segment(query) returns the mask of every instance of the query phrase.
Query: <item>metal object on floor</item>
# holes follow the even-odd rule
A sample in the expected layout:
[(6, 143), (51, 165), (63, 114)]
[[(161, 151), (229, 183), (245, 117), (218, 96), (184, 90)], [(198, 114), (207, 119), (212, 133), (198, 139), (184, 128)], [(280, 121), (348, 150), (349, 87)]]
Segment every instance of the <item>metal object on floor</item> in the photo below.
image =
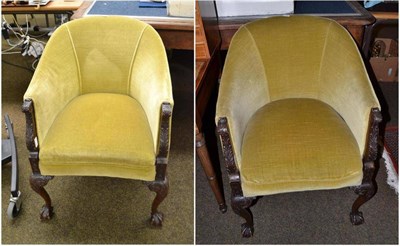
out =
[(14, 219), (19, 213), (21, 208), (22, 202), (20, 198), (21, 194), (18, 187), (18, 165), (16, 145), (13, 128), (13, 125), (8, 115), (5, 115), (5, 125), (8, 135), (8, 139), (2, 139), (2, 165), (6, 164), (10, 162), (12, 167), (11, 178), (11, 193), (9, 205), (7, 211), (7, 215), (10, 219)]

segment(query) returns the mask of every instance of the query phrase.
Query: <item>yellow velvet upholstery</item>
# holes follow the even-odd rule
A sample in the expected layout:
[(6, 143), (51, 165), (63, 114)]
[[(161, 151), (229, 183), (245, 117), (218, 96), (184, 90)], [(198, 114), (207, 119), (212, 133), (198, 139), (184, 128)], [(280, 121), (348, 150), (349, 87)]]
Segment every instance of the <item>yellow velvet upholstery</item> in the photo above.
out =
[(149, 25), (131, 18), (116, 16), (102, 16), (100, 17), (89, 17), (69, 22), (61, 26), (54, 32), (47, 45), (24, 98), (33, 100), (38, 134), (38, 143), (40, 147), (39, 166), (43, 175), (89, 175), (131, 178), (146, 180), (155, 180), (155, 158), (158, 152), (160, 120), (160, 110), (163, 102), (173, 105), (172, 90), (166, 53), (161, 39), (156, 31)]
[(146, 116), (140, 104), (130, 96), (118, 94), (90, 93), (75, 98), (62, 110), (53, 123), (41, 147), (40, 156), (40, 168), (43, 173), (51, 173), (55, 175), (91, 175), (154, 180), (155, 174), (155, 156), (152, 137)]
[[(234, 36), (230, 44), (222, 76), (217, 106), (216, 121), (221, 117), (226, 117), (228, 121), (236, 162), (241, 174), (242, 187), (245, 195), (261, 195), (298, 190), (338, 188), (350, 185), (360, 184), (362, 172), (362, 157), (365, 147), (370, 110), (375, 107), (380, 108), (357, 47), (349, 33), (341, 26), (333, 20), (309, 16), (282, 16), (259, 20), (242, 26)], [(306, 127), (293, 132), (288, 131), (288, 122), (292, 122), (291, 127), (295, 128), (302, 123), (289, 120), (293, 110), (300, 114), (301, 120), (313, 112), (324, 112), (330, 116), (324, 119), (317, 114), (312, 118), (316, 127), (322, 132)], [(306, 146), (296, 144), (298, 140), (290, 134), (306, 134), (307, 130), (312, 130), (305, 137), (304, 141), (314, 141), (320, 148), (314, 152), (301, 153)], [(339, 132), (346, 136), (331, 145), (322, 145), (318, 144), (334, 137), (324, 133), (320, 127), (328, 124), (332, 130)], [(336, 154), (341, 142), (348, 141), (351, 147), (339, 158)], [(294, 155), (297, 159), (295, 163), (308, 163), (298, 167), (296, 177), (287, 172), (293, 165)], [(272, 132), (275, 138), (282, 137), (281, 147), (271, 147), (274, 143), (269, 138)], [(342, 169), (339, 174), (326, 169), (328, 163), (338, 169)], [(309, 101), (290, 101), (293, 99), (315, 99), (322, 104), (305, 102)], [(299, 102), (305, 103), (309, 112), (300, 112)], [(276, 119), (270, 122), (269, 115), (276, 115)], [(314, 180), (320, 185), (314, 185), (307, 181)], [(345, 125), (338, 121), (339, 117), (343, 118)], [(263, 151), (259, 152), (254, 151), (255, 146)], [(353, 163), (356, 154), (358, 163)], [(292, 180), (293, 184), (287, 184), (287, 180)], [(279, 165), (270, 161), (279, 161)], [(269, 112), (277, 110), (282, 112)], [(259, 133), (260, 128), (265, 129)], [(282, 147), (288, 145), (293, 147)]]
[(295, 191), (336, 188), (342, 185), (349, 185), (360, 184), (362, 179), (362, 164), (357, 144), (350, 130), (340, 116), (328, 105), (318, 100), (312, 99), (297, 99), (285, 99), (271, 102), (259, 109), (250, 119), (243, 138), (241, 174), (242, 186), (246, 196), (255, 196), (261, 193), (265, 195), (291, 191)]

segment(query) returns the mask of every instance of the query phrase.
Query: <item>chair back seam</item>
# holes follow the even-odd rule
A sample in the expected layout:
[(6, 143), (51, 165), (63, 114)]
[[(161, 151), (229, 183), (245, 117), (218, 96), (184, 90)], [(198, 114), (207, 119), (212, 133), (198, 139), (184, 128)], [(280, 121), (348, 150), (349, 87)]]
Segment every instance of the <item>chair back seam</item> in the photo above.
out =
[(68, 32), (68, 33), (72, 47), (74, 52), (75, 60), (76, 62), (79, 80), (79, 93), (81, 96), (82, 92), (82, 80), (80, 68), (79, 61), (78, 59), (76, 50), (75, 45), (73, 41), (71, 33), (68, 27), (68, 25), (65, 25)]
[(133, 52), (131, 61), (130, 66), (128, 78), (127, 85), (127, 94), (130, 95), (131, 82), (132, 72), (133, 67), (137, 52), (138, 49), (141, 42), (142, 37), (145, 30), (147, 29), (148, 25), (146, 25), (142, 30), (135, 48), (134, 52)]

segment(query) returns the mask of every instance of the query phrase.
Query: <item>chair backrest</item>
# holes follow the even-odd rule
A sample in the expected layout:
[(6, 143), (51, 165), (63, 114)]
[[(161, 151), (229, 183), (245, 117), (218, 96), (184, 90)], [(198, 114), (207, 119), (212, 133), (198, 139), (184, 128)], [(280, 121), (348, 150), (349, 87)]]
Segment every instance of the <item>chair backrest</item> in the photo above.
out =
[[(235, 60), (235, 67), (231, 68), (246, 73), (243, 69), (239, 67), (243, 64), (250, 64), (262, 68), (258, 79), (267, 84), (267, 92), (270, 100), (277, 100), (285, 98), (298, 97), (309, 97), (314, 98), (318, 96), (321, 87), (320, 80), (321, 72), (323, 69), (325, 57), (329, 51), (334, 51), (339, 58), (345, 58), (340, 54), (349, 52), (348, 47), (354, 46), (352, 38), (343, 27), (331, 20), (323, 18), (319, 18), (308, 16), (282, 16), (264, 19), (250, 23), (244, 26), (235, 34), (230, 47), (239, 46), (235, 43), (245, 40), (248, 45), (241, 58), (242, 62)], [(339, 43), (334, 43), (330, 41), (336, 37), (340, 37)], [(347, 81), (338, 81), (335, 83), (347, 83)], [(257, 57), (253, 57), (252, 52), (256, 53)], [(243, 81), (240, 83), (246, 83), (239, 77)]]
[[(157, 34), (155, 30), (149, 25), (143, 22), (128, 17), (112, 16), (98, 16), (83, 18), (67, 23), (59, 28), (54, 35), (59, 35), (63, 32), (67, 32), (69, 37), (69, 41), (74, 51), (75, 61), (79, 71), (80, 90), (81, 94), (101, 92), (127, 94), (130, 92), (132, 69), (135, 65), (135, 56), (139, 49), (145, 49), (146, 44), (142, 43), (143, 36)], [(158, 38), (158, 45), (163, 48), (162, 40)]]

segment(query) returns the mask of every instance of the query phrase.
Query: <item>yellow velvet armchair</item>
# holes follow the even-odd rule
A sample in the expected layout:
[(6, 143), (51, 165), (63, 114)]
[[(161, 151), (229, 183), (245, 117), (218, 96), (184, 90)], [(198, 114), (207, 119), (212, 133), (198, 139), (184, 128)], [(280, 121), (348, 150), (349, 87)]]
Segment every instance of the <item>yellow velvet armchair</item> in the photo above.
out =
[(32, 172), (30, 179), (31, 187), (46, 201), (40, 213), (41, 219), (50, 219), (53, 213), (50, 197), (43, 187), (55, 176), (104, 176), (149, 181), (149, 189), (156, 192), (151, 211), (151, 223), (156, 226), (162, 226), (162, 214), (157, 209), (168, 193), (168, 184), (166, 172), (170, 142), (170, 129), (173, 101), (170, 77), (166, 53), (161, 39), (156, 31), (148, 24), (126, 17), (104, 16), (102, 17), (90, 17), (72, 21), (61, 26), (54, 32), (47, 45), (29, 86), (24, 96), (23, 111), (26, 115), (27, 129), (26, 135)]
[(355, 186), (355, 192), (359, 195), (353, 205), (350, 215), (351, 223), (356, 224), (364, 223), (363, 215), (358, 209), (376, 193), (376, 185), (374, 179), (375, 162), (377, 158), (378, 125), (382, 119), (379, 103), (372, 87), (357, 47), (351, 36), (341, 25), (330, 19), (308, 16), (282, 16), (259, 20), (242, 26), (233, 37), (228, 51), (221, 81), (217, 105), (216, 124), (232, 192), (232, 209), (247, 221), (242, 226), (242, 235), (249, 238), (253, 233), (253, 219), (249, 208), (256, 197), (280, 193), (313, 190), (332, 189)]

